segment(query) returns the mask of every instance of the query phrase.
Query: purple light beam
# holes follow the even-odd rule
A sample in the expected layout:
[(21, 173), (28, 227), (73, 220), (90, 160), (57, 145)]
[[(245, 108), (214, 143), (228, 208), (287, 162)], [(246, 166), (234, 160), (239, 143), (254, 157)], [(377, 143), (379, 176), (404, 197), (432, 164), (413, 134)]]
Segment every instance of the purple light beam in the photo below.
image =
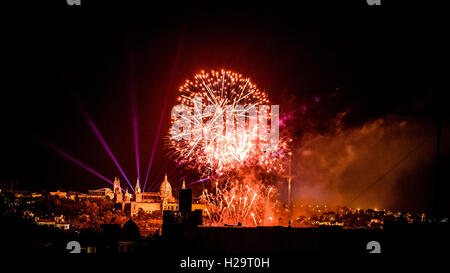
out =
[(86, 165), (61, 149), (52, 144), (45, 140), (40, 137), (36, 137), (38, 140), (40, 142), (61, 156), (70, 161), (94, 175), (100, 178), (108, 183), (112, 185), (114, 185), (114, 183), (96, 171)]
[(147, 170), (146, 176), (144, 184), (144, 189), (147, 182), (155, 152), (156, 148), (158, 142), (162, 124), (165, 116), (167, 105), (168, 100), (171, 89), (172, 90), (176, 69), (177, 69), (181, 53), (183, 46), (183, 41), (184, 35), (187, 25), (186, 20), (181, 30), (179, 39), (173, 64), (170, 73), (170, 77), (167, 88), (160, 117), (157, 134), (155, 138), (151, 156)]
[(207, 181), (216, 177), (217, 176), (212, 176), (214, 177), (209, 177), (201, 179), (198, 180), (190, 183), (189, 185), (191, 185), (202, 182)]
[(134, 76), (133, 62), (134, 61), (130, 60), (130, 71), (131, 69), (130, 78), (130, 85), (131, 107), (132, 122), (133, 130), (133, 136), (135, 152), (136, 163), (137, 173), (137, 178), (139, 181), (140, 175), (140, 161), (139, 150), (138, 129), (138, 118), (137, 114), (136, 93), (135, 88), (136, 88)]
[(162, 125), (164, 118), (164, 117), (166, 110), (168, 96), (168, 92), (167, 91), (163, 105), (163, 109), (162, 109), (158, 126), (156, 136), (154, 140), (152, 151), (149, 163), (147, 170), (146, 176), (144, 184), (144, 188), (145, 188), (147, 183), (152, 163), (158, 142)]
[(133, 127), (133, 131), (135, 151), (136, 162), (137, 170), (137, 179), (141, 178), (140, 177), (140, 171), (139, 152), (138, 135), (138, 131), (137, 118), (135, 115), (132, 119)]
[(133, 191), (134, 193), (134, 187), (132, 186), (117, 160), (103, 137), (101, 133), (98, 129), (95, 123), (84, 108), (78, 99), (75, 99), (76, 104), (77, 104), (80, 111), (85, 118), (87, 120), (88, 124), (98, 139), (108, 154), (127, 182)]
[[(166, 162), (162, 168), (160, 170), (157, 176), (156, 177), (158, 180), (162, 175), (162, 174), (166, 168), (168, 166), (169, 162)], [(150, 189), (155, 182), (156, 181), (152, 181), (152, 183), (149, 183), (147, 187), (148, 188)], [(143, 188), (144, 190), (146, 189), (144, 188)]]
[[(151, 187), (150, 191), (153, 191), (158, 188), (158, 186), (162, 183), (162, 179), (159, 179), (159, 183), (158, 180), (159, 176), (155, 181), (152, 182), (153, 186), (154, 187)], [(180, 167), (184, 162), (180, 162), (176, 164), (167, 174), (168, 177), (170, 177), (174, 171)], [(156, 182), (158, 183), (155, 183)]]

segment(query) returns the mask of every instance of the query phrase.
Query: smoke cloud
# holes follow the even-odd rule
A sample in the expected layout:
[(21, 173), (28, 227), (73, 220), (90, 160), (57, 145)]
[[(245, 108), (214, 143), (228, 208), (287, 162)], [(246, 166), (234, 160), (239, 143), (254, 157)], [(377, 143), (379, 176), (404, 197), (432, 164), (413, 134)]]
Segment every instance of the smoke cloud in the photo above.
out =
[(421, 120), (392, 115), (369, 121), (360, 126), (345, 128), (344, 121), (351, 110), (347, 110), (338, 114), (330, 123), (329, 132), (304, 132), (294, 151), (293, 162), (293, 170), (295, 177), (293, 181), (293, 197), (296, 202), (311, 203), (366, 208), (399, 208), (417, 210), (423, 209), (431, 197), (431, 187), (433, 180), (436, 151), (435, 129), (431, 120)]

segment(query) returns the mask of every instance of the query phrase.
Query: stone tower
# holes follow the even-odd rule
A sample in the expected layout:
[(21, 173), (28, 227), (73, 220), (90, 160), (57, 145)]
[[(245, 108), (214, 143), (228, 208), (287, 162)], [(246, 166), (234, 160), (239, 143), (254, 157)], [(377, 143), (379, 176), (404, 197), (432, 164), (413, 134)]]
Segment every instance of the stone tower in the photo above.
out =
[(120, 185), (120, 180), (116, 177), (115, 176), (113, 192), (114, 192), (114, 198), (116, 203), (119, 203), (123, 201), (123, 194)]
[(130, 202), (131, 200), (131, 195), (128, 191), (128, 188), (127, 188), (125, 193), (124, 196), (124, 202)]
[(139, 183), (139, 179), (137, 179), (137, 181), (135, 189), (135, 197), (136, 197), (135, 201), (137, 202), (141, 202), (142, 200), (142, 194)]

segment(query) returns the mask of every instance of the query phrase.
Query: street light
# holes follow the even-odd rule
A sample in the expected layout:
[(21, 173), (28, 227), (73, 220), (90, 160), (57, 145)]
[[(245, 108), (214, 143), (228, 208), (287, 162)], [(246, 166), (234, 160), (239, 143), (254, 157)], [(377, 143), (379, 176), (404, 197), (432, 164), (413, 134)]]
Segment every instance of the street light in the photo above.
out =
[(289, 219), (289, 226), (291, 226), (292, 211), (291, 194), (291, 188), (292, 178), (295, 176), (292, 176), (291, 164), (292, 162), (291, 158), (292, 156), (292, 152), (290, 152), (288, 153), (289, 157), (288, 175), (283, 177), (288, 179), (288, 201)]

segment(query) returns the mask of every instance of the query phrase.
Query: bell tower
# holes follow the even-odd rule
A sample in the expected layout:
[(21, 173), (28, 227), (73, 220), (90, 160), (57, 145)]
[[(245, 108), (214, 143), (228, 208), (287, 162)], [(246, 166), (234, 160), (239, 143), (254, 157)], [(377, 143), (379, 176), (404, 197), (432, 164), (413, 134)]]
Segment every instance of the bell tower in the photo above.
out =
[(114, 180), (114, 185), (113, 189), (115, 202), (118, 203), (122, 202), (123, 200), (123, 194), (120, 185), (120, 181), (116, 176)]
[(135, 189), (135, 198), (136, 196), (135, 201), (137, 202), (141, 202), (142, 200), (142, 194), (139, 183), (139, 179), (137, 179), (137, 181)]
[(127, 187), (124, 197), (124, 201), (126, 202), (130, 202), (131, 200), (131, 195), (128, 191), (128, 189)]

